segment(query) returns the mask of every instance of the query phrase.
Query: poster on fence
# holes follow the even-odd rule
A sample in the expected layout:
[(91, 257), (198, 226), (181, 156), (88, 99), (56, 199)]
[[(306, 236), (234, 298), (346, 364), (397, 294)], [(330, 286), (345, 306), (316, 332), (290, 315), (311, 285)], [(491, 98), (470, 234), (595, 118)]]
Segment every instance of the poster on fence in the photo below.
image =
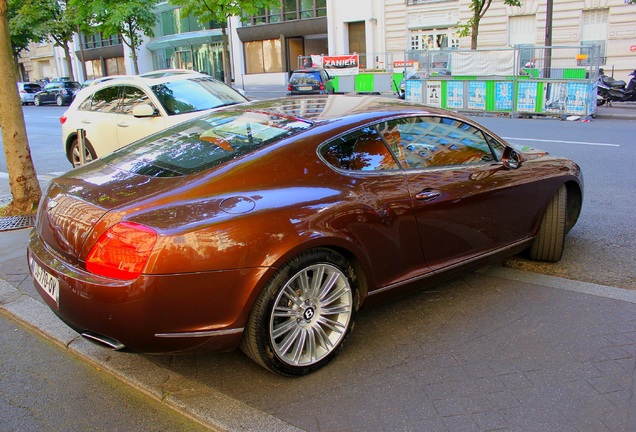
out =
[(485, 110), (485, 105), (486, 83), (483, 81), (471, 81), (468, 85), (468, 109), (481, 110)]
[(495, 91), (495, 111), (512, 111), (513, 108), (512, 103), (513, 86), (512, 82), (496, 82)]
[(406, 87), (405, 88), (405, 100), (421, 103), (422, 101), (422, 80), (406, 80), (405, 83)]
[(524, 112), (536, 112), (537, 88), (537, 82), (520, 82), (518, 86), (517, 111)]
[(574, 114), (585, 115), (586, 101), (587, 96), (586, 94), (588, 83), (556, 82), (547, 84), (544, 111), (552, 113)]
[(441, 107), (441, 82), (437, 81), (427, 82), (426, 89), (426, 104), (430, 106), (437, 107)]
[(447, 108), (452, 109), (463, 109), (464, 91), (464, 82), (460, 81), (448, 81), (447, 84)]
[(351, 55), (327, 56), (323, 56), (323, 68), (332, 76), (336, 76), (355, 75), (359, 74), (359, 54), (353, 54)]

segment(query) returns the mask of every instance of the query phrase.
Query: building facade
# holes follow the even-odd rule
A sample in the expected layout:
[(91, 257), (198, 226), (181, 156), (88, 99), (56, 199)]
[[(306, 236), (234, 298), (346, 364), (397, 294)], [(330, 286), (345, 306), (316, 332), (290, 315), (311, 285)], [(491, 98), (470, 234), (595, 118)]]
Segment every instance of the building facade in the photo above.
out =
[[(470, 0), (281, 0), (278, 7), (260, 10), (255, 16), (235, 17), (228, 21), (234, 82), (238, 84), (285, 84), (291, 71), (300, 66), (299, 59), (313, 55), (335, 55), (359, 53), (361, 69), (389, 69), (409, 50), (470, 49), (470, 37), (460, 37), (456, 26), (470, 19)], [(627, 79), (629, 73), (636, 68), (636, 5), (626, 4), (626, 0), (564, 0), (553, 5), (552, 46), (599, 45), (602, 67), (619, 79)], [(221, 30), (216, 23), (201, 24), (192, 16), (183, 16), (180, 9), (161, 1), (156, 8), (158, 19), (154, 38), (148, 38), (138, 51), (140, 73), (167, 68), (181, 68), (199, 70), (223, 80)], [(479, 26), (478, 48), (525, 47), (524, 54), (530, 62), (545, 43), (546, 7), (547, 0), (524, 0), (521, 7), (510, 7), (501, 2), (493, 2)], [(133, 73), (134, 69), (129, 48), (117, 37), (106, 38), (96, 35), (75, 37), (74, 71), (78, 80), (107, 75)], [(33, 44), (33, 48), (20, 59), (21, 73), (31, 79), (68, 75), (59, 53), (49, 45)]]

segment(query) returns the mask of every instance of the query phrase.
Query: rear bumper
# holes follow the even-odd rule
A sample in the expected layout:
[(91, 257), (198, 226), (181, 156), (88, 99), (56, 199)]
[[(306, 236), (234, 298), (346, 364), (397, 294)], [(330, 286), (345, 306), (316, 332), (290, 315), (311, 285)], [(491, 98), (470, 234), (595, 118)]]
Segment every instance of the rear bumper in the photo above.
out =
[(68, 325), (79, 333), (87, 333), (106, 337), (122, 344), (133, 351), (152, 353), (172, 353), (202, 351), (230, 351), (239, 345), (245, 323), (255, 295), (253, 281), (261, 278), (267, 269), (232, 270), (192, 274), (144, 275), (133, 281), (120, 281), (97, 276), (64, 262), (48, 250), (34, 230), (31, 234), (27, 251), (30, 270), (33, 275), (33, 262), (59, 281), (59, 299), (57, 303), (34, 279), (34, 285), (49, 307)]

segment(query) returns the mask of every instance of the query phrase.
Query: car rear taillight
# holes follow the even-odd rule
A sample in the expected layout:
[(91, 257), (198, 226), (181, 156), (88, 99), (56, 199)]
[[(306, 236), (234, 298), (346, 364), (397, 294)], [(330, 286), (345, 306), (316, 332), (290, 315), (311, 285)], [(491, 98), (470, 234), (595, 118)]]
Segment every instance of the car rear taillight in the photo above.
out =
[(288, 86), (287, 90), (290, 91), (292, 90), (292, 85), (290, 84), (288, 84)]
[(320, 87), (319, 87), (321, 91), (324, 91), (325, 90), (325, 86), (324, 83), (321, 82), (320, 85)]
[(59, 120), (61, 124), (64, 124), (66, 122), (67, 118), (66, 116), (61, 116)]
[(99, 239), (89, 253), (86, 262), (86, 268), (89, 272), (99, 275), (116, 279), (133, 280), (139, 276), (147, 263), (157, 238), (157, 232), (146, 226), (131, 222), (121, 222), (108, 229)]

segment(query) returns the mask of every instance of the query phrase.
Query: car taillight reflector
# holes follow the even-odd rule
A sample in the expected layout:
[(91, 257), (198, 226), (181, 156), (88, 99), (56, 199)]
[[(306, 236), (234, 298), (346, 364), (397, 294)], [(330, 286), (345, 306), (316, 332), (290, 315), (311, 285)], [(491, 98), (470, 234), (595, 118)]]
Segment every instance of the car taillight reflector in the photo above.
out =
[(290, 84), (288, 84), (288, 86), (287, 90), (290, 91), (292, 90), (292, 85)]
[(59, 120), (61, 124), (64, 124), (66, 122), (67, 118), (66, 116), (61, 116)]
[(320, 85), (320, 90), (325, 90), (325, 86), (322, 82)]
[(100, 238), (90, 251), (86, 261), (86, 267), (89, 272), (99, 275), (117, 279), (132, 280), (140, 275), (152, 251), (157, 238), (156, 232), (150, 228), (136, 223), (128, 222), (121, 222), (108, 229)]

